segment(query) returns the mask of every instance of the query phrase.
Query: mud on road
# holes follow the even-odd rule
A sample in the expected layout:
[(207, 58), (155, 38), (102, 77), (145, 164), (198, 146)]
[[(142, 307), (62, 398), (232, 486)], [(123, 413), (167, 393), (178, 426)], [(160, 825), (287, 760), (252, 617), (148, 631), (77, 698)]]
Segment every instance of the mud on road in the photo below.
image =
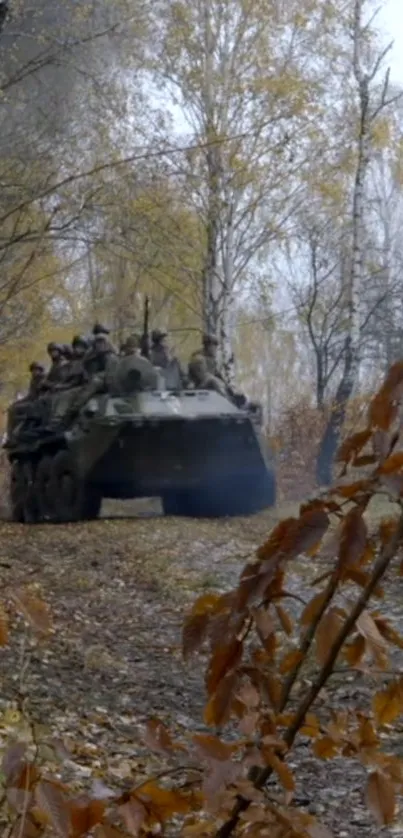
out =
[[(1, 650), (0, 665), (2, 710), (6, 710), (20, 689), (29, 696), (29, 710), (34, 721), (51, 736), (66, 738), (74, 754), (73, 769), (78, 783), (95, 774), (110, 782), (118, 782), (132, 773), (140, 780), (154, 767), (141, 738), (142, 724), (151, 716), (158, 716), (169, 725), (195, 730), (203, 729), (202, 710), (205, 699), (202, 662), (185, 666), (181, 658), (180, 637), (184, 611), (202, 592), (227, 589), (235, 584), (239, 572), (279, 516), (275, 511), (248, 519), (224, 521), (200, 521), (160, 517), (157, 507), (138, 505), (126, 510), (110, 504), (99, 521), (77, 525), (24, 527), (0, 521), (0, 575), (3, 587), (38, 583), (53, 612), (55, 634), (46, 645), (37, 649), (17, 622), (9, 648)], [(363, 796), (365, 773), (358, 765), (341, 760), (323, 763), (313, 759), (304, 740), (297, 747), (291, 763), (299, 777), (297, 799), (310, 811), (316, 811), (340, 838), (374, 838), (381, 833), (367, 812)], [(375, 685), (357, 673), (348, 681), (335, 677), (332, 687), (332, 701), (341, 707), (367, 702)], [(403, 580), (399, 589), (393, 584), (388, 601), (388, 615), (403, 628)], [(307, 569), (297, 565), (288, 585), (302, 598), (311, 596)], [(403, 750), (397, 731), (393, 748)], [(281, 508), (282, 517), (294, 509)], [(393, 835), (393, 830), (383, 830), (382, 835)], [(291, 601), (291, 609), (298, 609), (298, 603)], [(403, 822), (394, 833), (402, 834)]]

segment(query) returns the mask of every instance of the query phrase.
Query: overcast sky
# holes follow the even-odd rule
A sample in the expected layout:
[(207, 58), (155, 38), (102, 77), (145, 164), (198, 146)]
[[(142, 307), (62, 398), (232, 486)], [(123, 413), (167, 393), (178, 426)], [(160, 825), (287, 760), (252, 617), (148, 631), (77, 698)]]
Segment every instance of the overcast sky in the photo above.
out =
[(403, 85), (403, 0), (386, 0), (384, 7), (379, 14), (379, 19), (387, 37), (394, 40), (394, 44), (393, 49), (390, 55), (389, 62), (391, 69), (391, 76), (394, 81), (399, 82)]

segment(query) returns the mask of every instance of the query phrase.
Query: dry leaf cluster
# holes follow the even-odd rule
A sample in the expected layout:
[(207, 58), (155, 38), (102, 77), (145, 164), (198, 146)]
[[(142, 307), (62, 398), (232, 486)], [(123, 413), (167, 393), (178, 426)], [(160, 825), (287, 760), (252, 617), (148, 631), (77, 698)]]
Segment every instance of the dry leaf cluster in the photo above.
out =
[[(42, 765), (34, 734), (31, 743), (12, 741), (4, 748), (1, 779), (8, 838), (39, 838), (45, 834), (76, 838), (92, 833), (101, 838), (159, 834), (224, 838), (233, 834), (277, 838), (330, 838), (327, 827), (298, 807), (294, 797), (296, 782), (290, 758), (297, 738), (306, 737), (316, 758), (327, 761), (339, 756), (360, 761), (367, 774), (365, 795), (369, 809), (380, 826), (393, 823), (403, 790), (403, 759), (383, 749), (384, 731), (403, 713), (403, 676), (382, 679), (369, 708), (334, 709), (328, 704), (318, 712), (318, 698), (337, 667), (358, 668), (363, 672), (387, 672), (391, 647), (403, 648), (403, 638), (371, 602), (384, 596), (381, 584), (386, 572), (402, 575), (399, 552), (403, 534), (403, 453), (397, 450), (400, 437), (400, 408), (403, 392), (403, 361), (394, 365), (368, 408), (368, 427), (345, 440), (337, 456), (343, 470), (337, 485), (301, 506), (299, 515), (279, 522), (241, 573), (237, 587), (224, 594), (206, 593), (196, 601), (183, 626), (183, 654), (189, 660), (207, 649), (205, 723), (212, 733), (190, 734), (177, 741), (159, 719), (150, 719), (143, 739), (149, 750), (159, 754), (165, 766), (161, 774), (137, 785), (134, 777), (127, 778), (127, 788), (116, 791), (96, 782), (92, 793), (78, 795)], [(323, 554), (332, 559), (330, 568), (313, 582), (314, 592), (295, 625), (288, 608), (287, 570), (299, 555), (315, 561)], [(20, 589), (3, 605), (0, 618), (0, 644), (7, 644), (10, 607), (16, 608), (41, 638), (52, 629), (47, 608), (35, 592)], [(380, 521), (375, 534), (369, 532), (366, 515), (370, 503), (377, 493), (386, 493), (397, 504), (398, 516)], [(304, 667), (314, 659), (314, 676), (304, 680)], [(353, 469), (367, 466), (367, 476), (356, 480)]]

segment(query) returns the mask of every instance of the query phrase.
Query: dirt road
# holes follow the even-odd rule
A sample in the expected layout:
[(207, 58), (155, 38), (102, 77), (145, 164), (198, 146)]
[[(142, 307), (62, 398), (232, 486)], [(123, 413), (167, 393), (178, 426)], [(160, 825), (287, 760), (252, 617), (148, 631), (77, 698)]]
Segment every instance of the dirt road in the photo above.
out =
[[(199, 593), (213, 589), (223, 590), (235, 584), (240, 568), (267, 534), (277, 514), (264, 514), (253, 519), (212, 522), (162, 518), (150, 510), (140, 508), (139, 517), (124, 517), (109, 506), (106, 517), (91, 524), (26, 527), (0, 522), (0, 572), (3, 584), (15, 586), (38, 582), (53, 611), (56, 633), (44, 649), (30, 649), (21, 625), (16, 627), (10, 648), (1, 653), (2, 709), (8, 708), (20, 687), (30, 696), (30, 710), (34, 719), (58, 737), (67, 735), (74, 748), (77, 775), (85, 778), (92, 770), (117, 781), (131, 772), (142, 777), (150, 770), (150, 761), (140, 736), (141, 723), (155, 714), (170, 724), (202, 730), (202, 709), (205, 698), (202, 669), (183, 665), (180, 652), (180, 633), (184, 611)], [(354, 764), (340, 760), (322, 764), (311, 758), (305, 743), (296, 749), (294, 765), (302, 764), (297, 798), (322, 817), (341, 836), (375, 838), (380, 832), (367, 813), (363, 799), (364, 772)], [(348, 683), (335, 680), (334, 697), (341, 707), (368, 697), (371, 688), (359, 674)], [(308, 583), (297, 569), (291, 584), (303, 595)], [(398, 621), (403, 620), (397, 587), (392, 610)]]

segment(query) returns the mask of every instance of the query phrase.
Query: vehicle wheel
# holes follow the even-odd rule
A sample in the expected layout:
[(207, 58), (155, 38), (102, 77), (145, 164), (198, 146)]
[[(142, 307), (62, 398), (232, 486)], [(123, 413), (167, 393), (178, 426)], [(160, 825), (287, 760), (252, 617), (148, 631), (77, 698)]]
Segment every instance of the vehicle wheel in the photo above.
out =
[(54, 499), (56, 521), (63, 523), (74, 522), (94, 517), (99, 511), (101, 503), (101, 497), (90, 490), (77, 474), (72, 457), (68, 451), (60, 451), (54, 458), (52, 466), (52, 478), (51, 485)]
[(98, 518), (101, 509), (102, 501), (102, 495), (93, 487), (88, 486), (85, 493), (83, 514), (83, 518), (87, 520), (93, 520)]
[(52, 484), (53, 460), (52, 456), (46, 455), (40, 461), (37, 467), (35, 476), (34, 489), (35, 496), (38, 512), (37, 519), (42, 522), (46, 521), (51, 522), (55, 520), (55, 514), (53, 490)]
[(187, 502), (188, 492), (179, 492), (171, 491), (163, 494), (162, 499), (162, 503), (164, 515), (169, 516), (187, 516)]
[(20, 523), (24, 523), (24, 481), (22, 464), (18, 461), (14, 461), (11, 466), (10, 487), (9, 493), (10, 499), (11, 518), (15, 522)]
[(25, 523), (36, 523), (40, 518), (40, 514), (36, 496), (35, 481), (35, 468), (32, 462), (27, 461), (22, 466), (23, 496), (23, 511)]

